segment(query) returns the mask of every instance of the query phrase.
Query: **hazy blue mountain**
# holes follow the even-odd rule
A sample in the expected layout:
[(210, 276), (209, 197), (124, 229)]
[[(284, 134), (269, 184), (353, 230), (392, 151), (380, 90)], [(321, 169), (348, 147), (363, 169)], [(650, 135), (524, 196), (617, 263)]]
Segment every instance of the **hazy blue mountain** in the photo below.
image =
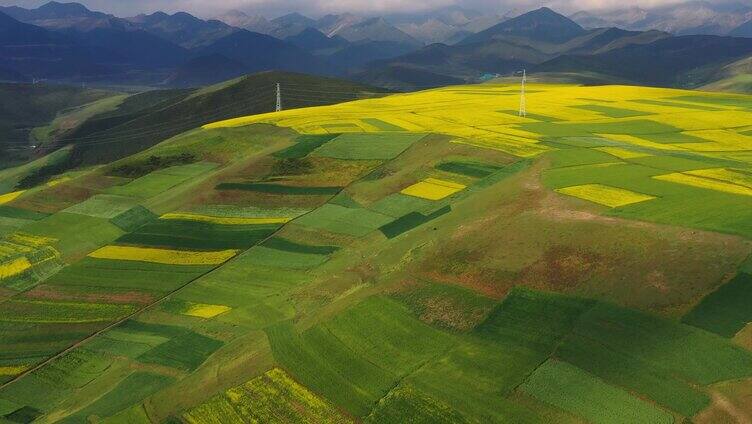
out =
[(238, 29), (217, 20), (206, 21), (184, 12), (180, 12), (170, 15), (163, 12), (158, 12), (148, 15), (139, 15), (128, 19), (128, 21), (150, 33), (157, 35), (167, 40), (186, 48), (202, 47), (209, 44), (236, 31)]
[(731, 31), (729, 35), (736, 37), (743, 37), (752, 38), (752, 20), (750, 20)]
[(3, 13), (0, 13), (0, 67), (5, 69), (4, 73), (8, 75), (19, 74), (32, 78), (64, 78), (98, 75), (111, 71), (107, 67), (96, 64), (93, 57), (96, 53), (67, 35), (54, 32), (32, 25), (20, 22)]
[(86, 31), (98, 28), (117, 28), (126, 29), (131, 26), (126, 20), (107, 14), (90, 10), (80, 3), (62, 3), (53, 1), (34, 9), (28, 9), (16, 6), (6, 7), (0, 7), (0, 11), (22, 22), (54, 30), (74, 28), (81, 31)]
[(276, 18), (270, 21), (274, 28), (269, 34), (277, 38), (282, 39), (298, 34), (308, 28), (312, 27), (316, 27), (316, 21), (299, 13), (292, 13)]
[(350, 44), (348, 41), (341, 37), (336, 35), (332, 37), (329, 37), (317, 29), (313, 28), (307, 28), (299, 34), (286, 38), (285, 41), (309, 52), (322, 51), (334, 49), (340, 49), (345, 47)]
[(650, 8), (636, 6), (606, 10), (594, 10), (582, 11), (574, 14), (570, 17), (585, 28), (594, 28), (608, 26), (615, 26), (626, 29), (643, 31), (653, 29), (671, 33), (677, 35), (726, 35), (736, 28), (752, 18), (752, 4), (745, 2), (692, 1), (682, 3)]
[(631, 45), (595, 55), (564, 55), (553, 59), (534, 68), (534, 71), (547, 72), (595, 72), (629, 80), (636, 83), (669, 86), (686, 86), (702, 82), (703, 69), (728, 63), (752, 54), (752, 39), (701, 35), (665, 38), (645, 45)]
[(268, 35), (253, 32), (245, 30), (239, 30), (193, 52), (195, 56), (203, 56), (218, 54), (241, 63), (247, 67), (249, 72), (256, 72), (270, 70), (278, 70), (304, 72), (314, 74), (323, 74), (330, 73), (330, 69), (323, 60), (318, 58), (296, 46)]
[(264, 17), (259, 15), (250, 15), (238, 10), (230, 10), (214, 18), (234, 27), (248, 30), (253, 32), (257, 32), (265, 34), (269, 34), (277, 27)]
[(555, 43), (562, 43), (585, 34), (587, 31), (570, 19), (546, 7), (544, 7), (498, 24), (468, 37), (460, 43), (467, 44), (489, 41), (501, 37), (511, 36), (524, 37), (534, 40)]
[(164, 82), (165, 85), (173, 87), (195, 87), (209, 85), (241, 76), (248, 72), (248, 67), (239, 61), (228, 58), (220, 54), (211, 54), (197, 57), (190, 60), (176, 69)]
[(415, 51), (413, 47), (402, 43), (387, 41), (372, 41), (368, 40), (350, 44), (327, 57), (328, 62), (332, 65), (334, 69), (339, 69), (341, 73), (354, 72), (359, 70), (364, 66), (375, 61), (394, 58)]

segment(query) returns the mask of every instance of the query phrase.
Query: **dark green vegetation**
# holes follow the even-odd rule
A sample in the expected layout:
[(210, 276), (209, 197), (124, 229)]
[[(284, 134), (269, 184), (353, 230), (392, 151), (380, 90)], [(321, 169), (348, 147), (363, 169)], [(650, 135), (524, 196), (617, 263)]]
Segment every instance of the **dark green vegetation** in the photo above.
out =
[(274, 156), (284, 159), (300, 159), (305, 157), (312, 152), (337, 136), (336, 134), (328, 134), (324, 135), (306, 135), (300, 136), (295, 139), (295, 144), (285, 149), (275, 153)]
[(241, 249), (248, 248), (267, 238), (278, 229), (279, 225), (228, 225), (189, 221), (158, 219), (139, 227), (138, 229), (115, 240), (118, 244), (171, 248), (193, 250), (208, 250)]
[(399, 218), (394, 221), (379, 228), (382, 233), (388, 238), (392, 238), (439, 217), (444, 214), (451, 212), (451, 206), (447, 206), (427, 215), (416, 212), (412, 212)]
[(188, 153), (170, 156), (150, 156), (146, 159), (124, 164), (114, 168), (108, 173), (112, 176), (130, 178), (138, 178), (155, 171), (174, 166), (190, 164), (195, 162), (196, 158), (192, 155)]
[(453, 162), (443, 162), (436, 166), (437, 169), (448, 172), (464, 175), (471, 177), (481, 178), (486, 177), (494, 173), (498, 168), (492, 165), (477, 163), (456, 162), (452, 161)]
[(278, 184), (260, 183), (223, 183), (215, 187), (219, 190), (237, 190), (252, 191), (264, 193), (286, 195), (333, 195), (339, 193), (344, 187), (326, 187), (290, 186)]
[(0, 169), (32, 158), (32, 146), (40, 144), (44, 140), (35, 140), (32, 130), (45, 125), (61, 113), (104, 98), (114, 94), (103, 90), (90, 90), (66, 86), (22, 84), (11, 84), (1, 83), (0, 88)]
[(728, 338), (732, 337), (752, 321), (752, 312), (748, 307), (750, 299), (752, 299), (752, 275), (743, 272), (714, 292), (705, 297), (693, 310), (683, 317), (682, 321), (686, 323), (715, 333)]

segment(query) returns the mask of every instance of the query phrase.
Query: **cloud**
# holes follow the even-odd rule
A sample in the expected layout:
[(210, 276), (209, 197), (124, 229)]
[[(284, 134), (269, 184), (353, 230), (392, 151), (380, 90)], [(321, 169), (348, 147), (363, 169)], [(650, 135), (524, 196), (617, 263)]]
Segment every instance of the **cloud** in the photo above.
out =
[[(239, 9), (247, 12), (261, 14), (271, 17), (294, 11), (315, 16), (330, 13), (352, 12), (362, 14), (384, 14), (420, 12), (450, 6), (459, 6), (497, 13), (503, 13), (510, 10), (522, 11), (547, 6), (564, 13), (569, 13), (581, 10), (620, 8), (625, 6), (624, 0), (448, 0), (295, 0), (175, 0), (77, 0), (91, 9), (112, 13), (119, 16), (129, 16), (141, 13), (150, 13), (160, 10), (167, 12), (185, 11), (206, 17), (216, 16), (229, 9)], [(692, 0), (633, 0), (626, 3), (630, 6), (639, 6), (648, 8), (689, 2)], [(0, 0), (0, 5), (18, 5), (24, 7), (37, 7), (48, 0)], [(724, 3), (726, 0), (711, 0), (715, 3)]]

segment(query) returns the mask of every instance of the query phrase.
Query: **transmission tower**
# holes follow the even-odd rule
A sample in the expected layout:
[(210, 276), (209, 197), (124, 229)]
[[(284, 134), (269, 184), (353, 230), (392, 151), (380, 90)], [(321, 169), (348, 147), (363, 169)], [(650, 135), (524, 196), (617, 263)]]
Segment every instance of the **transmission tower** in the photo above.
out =
[(526, 95), (525, 91), (526, 77), (526, 71), (524, 68), (522, 72), (521, 93), (520, 101), (519, 116), (521, 117), (525, 117), (527, 116), (526, 107)]
[(280, 83), (276, 83), (276, 109), (274, 109), (278, 112), (282, 110), (281, 94), (281, 90)]

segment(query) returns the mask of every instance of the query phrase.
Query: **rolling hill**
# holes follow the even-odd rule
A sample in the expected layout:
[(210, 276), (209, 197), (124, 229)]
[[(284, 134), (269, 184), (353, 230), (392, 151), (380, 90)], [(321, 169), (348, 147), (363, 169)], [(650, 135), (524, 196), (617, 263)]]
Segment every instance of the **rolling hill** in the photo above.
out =
[(33, 150), (32, 146), (38, 144), (32, 135), (33, 129), (44, 125), (65, 111), (106, 98), (115, 94), (102, 90), (83, 89), (79, 87), (53, 86), (26, 83), (22, 84), (0, 83), (0, 167), (4, 168), (12, 164), (26, 160), (30, 157)]
[[(147, 124), (177, 128), (167, 119), (208, 117), (237, 94), (245, 103), (223, 117), (192, 122), (168, 139), (159, 138), (146, 150), (99, 158), (100, 166), (76, 168), (20, 191), (5, 182), (28, 168), (0, 170), (0, 418), (11, 422), (246, 423), (626, 423), (724, 422), (732, 410), (737, 417), (752, 416), (752, 344), (750, 340), (752, 264), (752, 96), (660, 88), (530, 83), (526, 116), (518, 116), (518, 84), (460, 85), (349, 102), (250, 115), (249, 88), (260, 89), (285, 76), (264, 74), (198, 91), (149, 92), (128, 97), (116, 109), (91, 121), (126, 121), (142, 136)], [(287, 74), (288, 99), (312, 98), (313, 78)], [(341, 93), (333, 81), (318, 80), (320, 92)]]
[[(276, 105), (275, 84), (280, 83), (284, 92), (283, 101), (286, 109), (315, 105), (322, 105), (378, 95), (385, 90), (339, 80), (282, 72), (267, 72), (242, 77), (213, 86), (196, 89), (175, 89), (151, 91), (127, 97), (114, 109), (95, 114), (76, 126), (58, 134), (52, 140), (57, 148), (69, 145), (73, 147), (67, 164), (62, 167), (107, 163), (138, 152), (176, 135), (214, 120), (245, 114), (253, 114), (273, 111)], [(45, 172), (59, 172), (59, 169), (49, 169)]]
[(718, 68), (714, 67), (708, 72), (713, 76), (708, 78), (711, 82), (702, 87), (703, 90), (720, 91), (742, 93), (752, 93), (752, 56)]

